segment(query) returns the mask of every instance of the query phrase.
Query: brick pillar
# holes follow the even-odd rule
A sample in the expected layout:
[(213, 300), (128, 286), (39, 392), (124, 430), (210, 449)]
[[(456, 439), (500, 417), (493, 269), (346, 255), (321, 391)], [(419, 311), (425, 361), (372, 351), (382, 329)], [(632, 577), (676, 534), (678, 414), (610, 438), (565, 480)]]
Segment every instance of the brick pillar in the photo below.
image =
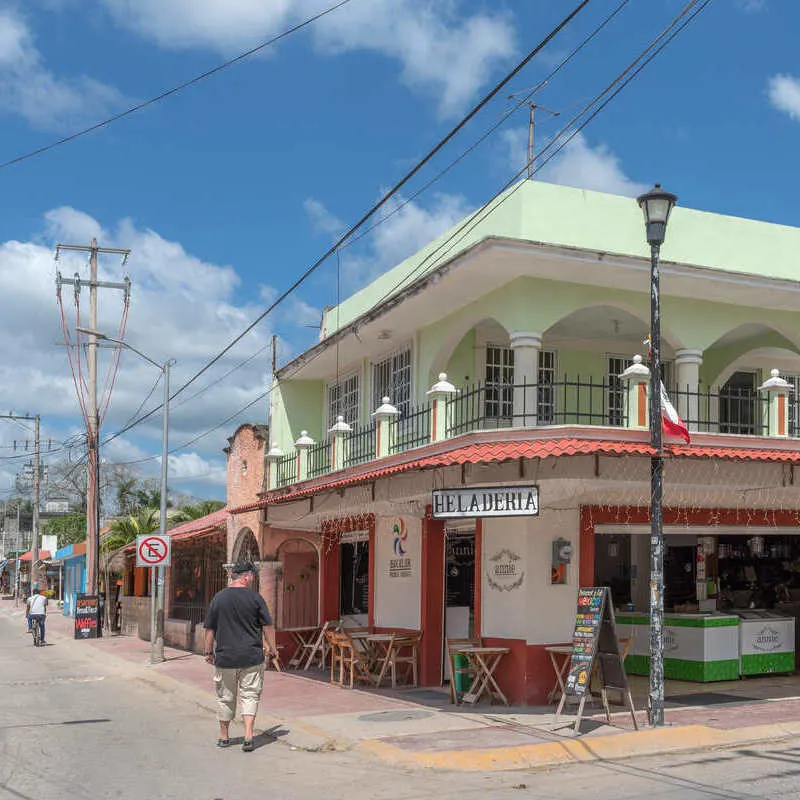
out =
[(259, 561), (255, 565), (258, 572), (259, 582), (259, 592), (265, 601), (273, 621), (273, 627), (277, 626), (279, 622), (279, 610), (278, 600), (280, 581), (282, 574), (282, 565), (280, 561)]

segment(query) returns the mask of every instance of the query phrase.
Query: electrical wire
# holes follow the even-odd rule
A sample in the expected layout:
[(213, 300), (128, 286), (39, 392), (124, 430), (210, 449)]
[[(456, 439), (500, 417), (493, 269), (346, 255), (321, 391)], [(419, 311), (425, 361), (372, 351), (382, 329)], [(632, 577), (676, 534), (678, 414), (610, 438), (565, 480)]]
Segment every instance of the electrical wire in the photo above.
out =
[(204, 72), (126, 110), (48, 144), (8, 160), (0, 164), (0, 170), (42, 154), (82, 137), (96, 130), (103, 128), (180, 92), (240, 62), (303, 29), (351, 2), (351, 0), (342, 0), (334, 5), (248, 50)]
[[(591, 0), (581, 0), (575, 8), (565, 17), (508, 73), (423, 157), (320, 257), (286, 290), (242, 331), (207, 363), (170, 396), (170, 400), (177, 397), (227, 354), (233, 347), (253, 330), (261, 321), (298, 288), (356, 231), (376, 213), (432, 159), (439, 152), (543, 49), (588, 5)], [(152, 416), (162, 406), (158, 406), (138, 419), (111, 435), (103, 444), (116, 438)]]

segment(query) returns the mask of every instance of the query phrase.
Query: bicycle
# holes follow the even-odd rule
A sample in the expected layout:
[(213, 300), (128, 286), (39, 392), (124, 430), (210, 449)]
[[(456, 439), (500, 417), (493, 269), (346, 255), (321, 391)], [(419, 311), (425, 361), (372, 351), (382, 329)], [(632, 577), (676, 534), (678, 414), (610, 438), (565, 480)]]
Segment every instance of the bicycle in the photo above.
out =
[(31, 621), (31, 625), (33, 637), (33, 643), (35, 647), (42, 646), (42, 623), (41, 619), (37, 617), (33, 617)]

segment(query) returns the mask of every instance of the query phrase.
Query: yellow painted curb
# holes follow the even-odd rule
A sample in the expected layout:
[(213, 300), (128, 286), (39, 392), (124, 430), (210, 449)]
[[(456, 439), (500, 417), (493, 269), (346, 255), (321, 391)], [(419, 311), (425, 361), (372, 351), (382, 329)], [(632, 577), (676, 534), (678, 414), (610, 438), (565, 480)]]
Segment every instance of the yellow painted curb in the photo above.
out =
[(521, 746), (432, 752), (408, 751), (379, 740), (363, 740), (357, 747), (382, 759), (396, 763), (432, 768), (471, 771), (496, 771), (520, 769), (533, 769), (596, 761), (616, 760), (639, 756), (739, 746), (800, 736), (800, 721), (781, 724), (772, 724), (727, 730), (720, 730), (701, 725), (682, 726), (542, 743)]

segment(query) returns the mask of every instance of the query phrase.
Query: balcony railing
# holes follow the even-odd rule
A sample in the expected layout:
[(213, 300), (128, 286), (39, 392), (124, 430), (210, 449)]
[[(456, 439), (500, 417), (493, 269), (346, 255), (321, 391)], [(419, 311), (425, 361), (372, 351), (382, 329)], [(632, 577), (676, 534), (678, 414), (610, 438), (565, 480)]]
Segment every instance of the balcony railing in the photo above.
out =
[[(447, 439), (478, 430), (565, 425), (624, 427), (629, 425), (627, 403), (628, 383), (618, 378), (586, 379), (565, 377), (561, 380), (538, 384), (479, 384), (448, 395), (446, 401), (439, 404), (438, 412), (444, 415), (445, 423), (435, 435)], [(754, 389), (735, 388), (692, 390), (688, 388), (669, 390), (669, 397), (690, 431), (739, 435), (800, 437), (800, 404), (788, 393), (782, 397), (780, 406), (772, 406), (773, 396)], [(389, 453), (396, 454), (429, 444), (432, 436), (432, 404), (427, 404), (388, 420)], [(374, 423), (343, 434), (344, 468), (376, 460), (377, 427)], [(306, 477), (317, 477), (333, 470), (331, 442), (327, 440), (309, 447)], [(296, 451), (277, 458), (277, 487), (284, 487), (298, 480)], [(783, 423), (788, 415), (788, 431)], [(783, 417), (775, 411), (781, 407)]]
[(314, 477), (325, 474), (331, 470), (331, 441), (323, 441), (310, 447), (308, 453), (308, 473), (309, 477)]
[(345, 459), (345, 466), (353, 466), (366, 462), (375, 458), (375, 451), (376, 429), (374, 423), (372, 425), (357, 429), (350, 434), (348, 438), (348, 453)]
[(431, 407), (426, 405), (413, 410), (407, 414), (398, 416), (391, 423), (391, 428), (393, 432), (391, 451), (393, 453), (403, 452), (427, 444), (430, 440), (430, 429)]
[(281, 457), (277, 462), (277, 486), (284, 487), (296, 482), (297, 478), (297, 459), (296, 454), (294, 451)]

